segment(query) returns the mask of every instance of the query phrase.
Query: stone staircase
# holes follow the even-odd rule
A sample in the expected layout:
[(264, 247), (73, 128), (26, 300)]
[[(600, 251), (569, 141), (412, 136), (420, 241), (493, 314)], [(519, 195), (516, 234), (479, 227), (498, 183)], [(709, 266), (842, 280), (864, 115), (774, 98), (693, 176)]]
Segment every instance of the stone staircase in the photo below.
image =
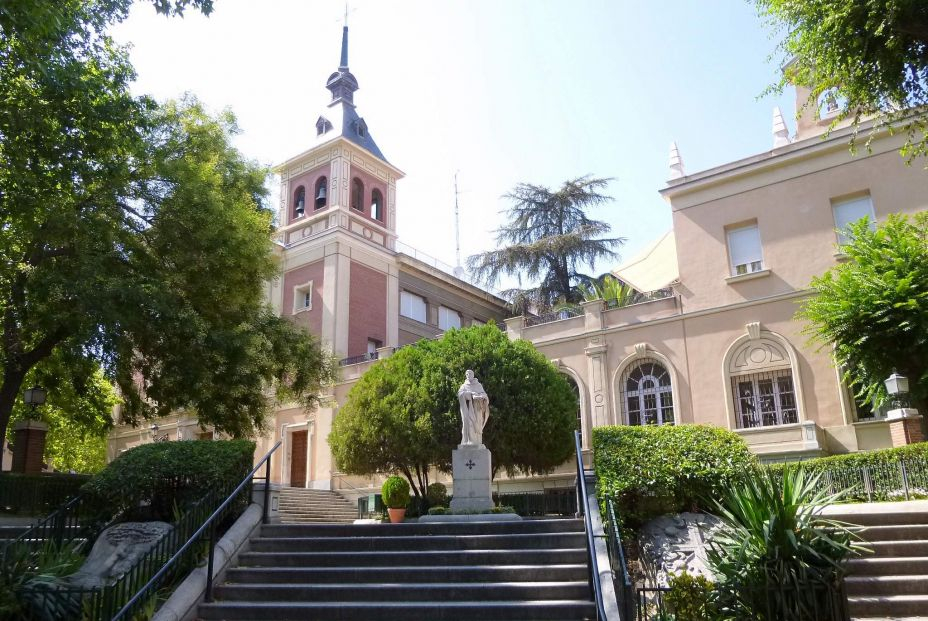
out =
[(296, 620), (385, 621), (417, 619), (435, 621), (549, 620), (576, 621), (596, 618), (588, 580), (586, 543), (582, 520), (533, 520), (517, 522), (452, 522), (340, 525), (266, 525), (239, 558), (239, 565), (228, 570), (222, 583), (215, 588), (215, 602), (200, 605), (200, 619)]
[(281, 491), (279, 509), (282, 523), (334, 523), (351, 524), (358, 516), (357, 507), (336, 492), (332, 491), (287, 487), (283, 487)]
[(865, 526), (862, 536), (873, 553), (849, 560), (849, 574), (845, 581), (851, 619), (873, 621), (891, 619), (895, 621), (928, 620), (928, 501), (914, 501), (909, 503), (890, 503), (850, 506), (842, 512), (841, 506), (834, 507), (827, 517)]

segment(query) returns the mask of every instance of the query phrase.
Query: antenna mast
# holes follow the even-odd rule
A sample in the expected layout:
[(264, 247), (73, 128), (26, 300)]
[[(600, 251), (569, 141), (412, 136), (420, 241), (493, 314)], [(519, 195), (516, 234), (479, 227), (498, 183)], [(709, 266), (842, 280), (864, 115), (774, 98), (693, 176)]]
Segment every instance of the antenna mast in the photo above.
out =
[(454, 197), (455, 201), (454, 206), (455, 230), (456, 256), (456, 268), (461, 267), (460, 248), (459, 211), (458, 196), (460, 193), (458, 189), (457, 176), (458, 178), (458, 171), (456, 171), (454, 175)]

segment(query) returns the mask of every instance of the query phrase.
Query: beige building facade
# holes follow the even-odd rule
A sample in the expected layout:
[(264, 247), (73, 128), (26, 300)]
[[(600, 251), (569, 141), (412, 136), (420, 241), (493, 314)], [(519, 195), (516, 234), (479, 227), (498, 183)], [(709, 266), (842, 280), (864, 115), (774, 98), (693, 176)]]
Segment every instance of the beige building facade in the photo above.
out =
[(890, 213), (913, 213), (928, 209), (928, 173), (919, 166), (907, 166), (898, 152), (906, 137), (882, 133), (855, 155), (849, 151), (850, 128), (841, 128), (822, 138), (829, 119), (803, 117), (799, 122), (799, 140), (777, 135), (778, 110), (774, 120), (774, 150), (694, 174), (686, 174), (676, 146), (672, 147), (671, 179), (661, 193), (672, 211), (673, 230), (639, 256), (616, 269), (615, 274), (641, 290), (657, 290), (650, 300), (620, 308), (610, 308), (602, 302), (586, 303), (581, 315), (539, 323), (518, 317), (506, 321), (510, 337), (528, 339), (578, 384), (585, 442), (589, 444), (589, 428), (607, 424), (707, 423), (736, 431), (765, 461), (784, 460), (893, 446), (893, 420), (856, 401), (843, 382), (827, 347), (811, 344), (795, 314), (809, 294), (810, 281), (844, 259), (840, 249), (842, 227), (864, 215), (879, 223)]

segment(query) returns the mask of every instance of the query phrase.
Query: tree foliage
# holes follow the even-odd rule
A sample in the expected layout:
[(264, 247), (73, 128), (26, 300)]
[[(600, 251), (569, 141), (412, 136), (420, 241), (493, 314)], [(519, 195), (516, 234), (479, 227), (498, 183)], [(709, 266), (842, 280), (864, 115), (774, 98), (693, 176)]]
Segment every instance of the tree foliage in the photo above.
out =
[(401, 348), (389, 358), (374, 364), (350, 391), (347, 400), (336, 417), (328, 440), (339, 469), (350, 474), (368, 475), (378, 472), (400, 472), (408, 478), (417, 496), (425, 495), (430, 467), (451, 471), (451, 452), (461, 440), (461, 426), (457, 391), (468, 368), (474, 371), (490, 398), (490, 416), (482, 438), (492, 455), (494, 471), (544, 473), (564, 462), (572, 454), (572, 433), (576, 425), (576, 397), (566, 379), (527, 341), (512, 341), (493, 324), (448, 331), (441, 338)]
[[(231, 112), (211, 117), (193, 97), (162, 106), (128, 91), (134, 72), (125, 52), (106, 35), (108, 26), (125, 18), (130, 0), (68, 0), (4, 4), (0, 12), (0, 239), (0, 312), (4, 321), (0, 359), (0, 438), (4, 435), (15, 402), (30, 370), (54, 355), (73, 363), (62, 367), (71, 386), (87, 385), (99, 368), (121, 388), (126, 423), (179, 408), (196, 409), (201, 422), (240, 437), (260, 426), (267, 408), (266, 387), (272, 381), (285, 393), (312, 401), (321, 384), (332, 376), (331, 362), (309, 335), (273, 315), (263, 302), (263, 283), (277, 272), (270, 251), (271, 213), (263, 207), (265, 170), (246, 159), (230, 145), (236, 127)], [(210, 0), (155, 0), (156, 9), (179, 14), (188, 7), (210, 10)]]
[(848, 259), (812, 281), (811, 286), (816, 294), (804, 302), (797, 317), (808, 322), (806, 333), (824, 346), (834, 346), (835, 361), (846, 370), (846, 379), (869, 400), (880, 402), (886, 397), (883, 381), (895, 370), (909, 378), (912, 397), (923, 402), (928, 395), (928, 212), (920, 212), (911, 219), (901, 215), (890, 215), (883, 224), (872, 230), (865, 219), (851, 225), (848, 232), (849, 243), (841, 248)]
[(907, 109), (928, 104), (928, 5), (922, 0), (754, 0), (757, 9), (775, 32), (785, 35), (779, 47), (785, 61), (792, 60), (776, 88), (780, 90), (789, 83), (805, 85), (812, 89), (808, 105), (817, 108), (820, 96), (833, 89), (840, 111), (834, 123), (850, 117), (857, 124), (865, 117), (874, 115), (880, 118), (878, 125), (899, 120), (910, 138), (903, 152), (910, 156), (925, 154), (928, 149), (928, 128), (923, 117), (912, 116)]
[[(513, 205), (505, 212), (509, 222), (496, 231), (499, 248), (469, 257), (467, 261), (469, 270), (480, 280), (494, 283), (502, 275), (518, 276), (520, 287), (504, 292), (519, 313), (531, 307), (543, 311), (559, 301), (578, 302), (582, 299), (575, 286), (581, 282), (589, 282), (591, 278), (579, 270), (587, 266), (593, 266), (597, 260), (616, 258), (614, 250), (624, 242), (624, 238), (603, 238), (612, 229), (608, 223), (590, 219), (586, 214), (586, 210), (608, 203), (612, 198), (600, 192), (611, 180), (586, 176), (567, 181), (555, 191), (543, 186), (521, 183), (503, 197), (512, 201)], [(522, 278), (539, 284), (533, 287), (521, 288)]]

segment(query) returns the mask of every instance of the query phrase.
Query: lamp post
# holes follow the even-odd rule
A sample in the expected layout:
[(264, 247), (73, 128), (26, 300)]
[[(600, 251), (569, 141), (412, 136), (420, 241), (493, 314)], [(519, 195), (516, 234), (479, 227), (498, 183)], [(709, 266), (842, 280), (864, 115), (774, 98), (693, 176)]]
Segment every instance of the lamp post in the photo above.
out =
[(31, 417), (33, 417), (36, 410), (39, 406), (45, 403), (47, 395), (47, 392), (39, 386), (34, 386), (24, 391), (24, 402), (31, 407)]
[(893, 446), (900, 446), (923, 441), (925, 435), (921, 418), (917, 409), (908, 406), (909, 379), (895, 371), (883, 382), (890, 397), (892, 409), (887, 412), (887, 419), (890, 423), (890, 433)]
[(890, 377), (883, 381), (888, 393), (892, 399), (892, 404), (894, 408), (906, 408), (908, 399), (907, 398), (909, 387), (909, 381), (907, 377), (899, 374), (895, 369)]
[(35, 419), (37, 408), (46, 402), (47, 391), (38, 386), (34, 386), (24, 391), (23, 395), (24, 403), (30, 407), (30, 419), (17, 422), (14, 426), (13, 462), (12, 467), (13, 472), (32, 473), (41, 473), (44, 467), (43, 460), (45, 444), (45, 436), (48, 428), (46, 424)]

